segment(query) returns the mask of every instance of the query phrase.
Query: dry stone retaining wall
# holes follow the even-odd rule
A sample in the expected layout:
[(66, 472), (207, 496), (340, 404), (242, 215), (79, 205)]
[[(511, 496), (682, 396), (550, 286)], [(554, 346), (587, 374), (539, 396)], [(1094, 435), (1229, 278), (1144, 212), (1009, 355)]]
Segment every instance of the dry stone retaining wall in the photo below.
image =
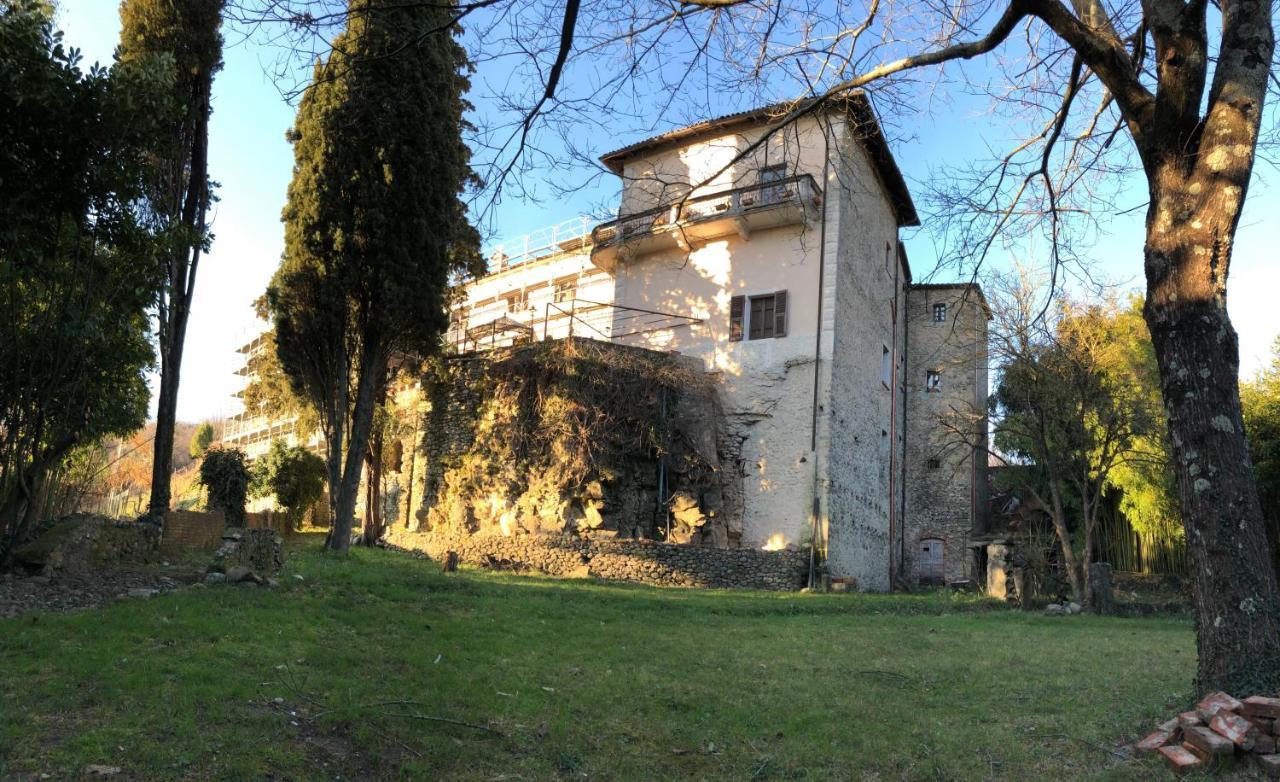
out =
[(412, 532), (399, 528), (388, 531), (384, 540), (393, 547), (423, 552), (441, 562), (448, 551), (456, 551), (462, 562), (500, 569), (531, 570), (559, 576), (592, 577), (667, 586), (780, 590), (797, 590), (804, 585), (808, 570), (808, 553), (800, 550), (765, 551), (753, 549), (729, 549), (634, 540), (593, 540), (569, 535), (530, 535), (510, 536), (437, 532)]

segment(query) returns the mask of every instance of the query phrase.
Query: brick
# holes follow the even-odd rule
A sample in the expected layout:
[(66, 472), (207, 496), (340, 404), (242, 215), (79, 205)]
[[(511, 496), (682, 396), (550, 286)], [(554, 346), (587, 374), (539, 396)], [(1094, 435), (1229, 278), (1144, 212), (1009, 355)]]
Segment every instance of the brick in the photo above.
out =
[(1158, 751), (1172, 770), (1177, 773), (1186, 773), (1203, 767), (1205, 762), (1183, 746), (1174, 745), (1160, 747)]
[(1222, 710), (1237, 712), (1243, 707), (1242, 702), (1221, 690), (1210, 694), (1201, 699), (1196, 705), (1197, 710), (1211, 718)]
[(1280, 718), (1280, 698), (1269, 698), (1261, 696), (1252, 696), (1245, 699), (1242, 703), (1241, 714), (1271, 719)]
[(1184, 744), (1188, 744), (1204, 753), (1200, 757), (1219, 756), (1230, 756), (1234, 754), (1235, 746), (1230, 740), (1203, 726), (1192, 726), (1184, 730)]
[(1179, 721), (1177, 717), (1175, 717), (1157, 725), (1157, 730), (1172, 733), (1179, 728)]
[(1275, 754), (1277, 749), (1277, 742), (1275, 736), (1265, 735), (1260, 735), (1255, 738), (1255, 744), (1252, 750), (1255, 754), (1264, 755), (1268, 755)]
[(1198, 712), (1194, 711), (1187, 711), (1178, 715), (1177, 720), (1177, 726), (1185, 730), (1190, 727), (1201, 726), (1205, 724)]
[(1169, 741), (1171, 737), (1171, 731), (1157, 730), (1140, 741), (1136, 745), (1136, 749), (1140, 751), (1154, 751), (1166, 745)]
[(1255, 759), (1259, 767), (1267, 777), (1274, 779), (1280, 779), (1280, 754), (1274, 754), (1270, 755), (1256, 755)]
[(1257, 728), (1245, 718), (1231, 712), (1224, 711), (1215, 715), (1208, 725), (1211, 729), (1231, 741), (1237, 746), (1246, 751), (1251, 750), (1258, 734)]

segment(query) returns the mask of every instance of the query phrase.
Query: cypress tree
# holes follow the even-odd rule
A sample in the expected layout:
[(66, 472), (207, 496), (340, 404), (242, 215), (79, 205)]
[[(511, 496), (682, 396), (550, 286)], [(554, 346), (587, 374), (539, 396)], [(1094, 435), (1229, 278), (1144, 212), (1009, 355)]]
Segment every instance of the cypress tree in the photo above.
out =
[(120, 9), (122, 28), (118, 59), (123, 63), (167, 57), (173, 69), (172, 104), (166, 133), (152, 156), (149, 202), (153, 229), (166, 240), (161, 259), (166, 282), (156, 302), (160, 361), (160, 379), (149, 513), (161, 516), (169, 507), (177, 398), (185, 335), (200, 257), (209, 240), (205, 221), (211, 198), (207, 160), (211, 89), (214, 74), (221, 68), (223, 42), (219, 31), (225, 0), (124, 0)]
[(327, 444), (327, 470), (334, 524), (326, 546), (343, 551), (349, 545), (361, 469), (368, 448), (378, 390), (384, 386), (392, 357), (424, 357), (436, 351), (447, 324), (446, 299), (451, 270), (478, 264), (478, 234), (468, 222), (461, 195), (476, 182), (462, 137), (469, 66), (446, 8), (397, 3), (392, 0), (350, 0), (346, 30), (336, 39), (328, 60), (318, 64), (290, 135), (295, 151), (294, 172), (283, 217), (286, 229), (283, 259), (266, 297), (274, 324), (279, 360), (297, 393), (311, 400), (319, 413)]

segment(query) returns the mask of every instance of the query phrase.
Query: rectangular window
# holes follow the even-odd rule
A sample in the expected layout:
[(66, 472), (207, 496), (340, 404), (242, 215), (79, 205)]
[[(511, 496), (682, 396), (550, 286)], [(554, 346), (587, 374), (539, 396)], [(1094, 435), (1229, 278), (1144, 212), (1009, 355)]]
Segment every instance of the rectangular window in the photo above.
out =
[(787, 309), (787, 291), (780, 291), (772, 294), (748, 297), (749, 306), (747, 314), (747, 338), (752, 340), (782, 337), (786, 335)]
[(882, 346), (882, 353), (880, 371), (880, 380), (886, 387), (890, 386), (892, 369), (892, 358), (890, 350), (887, 346)]
[(947, 320), (947, 303), (937, 303), (933, 305), (932, 312), (932, 321), (935, 323), (945, 323)]
[(940, 459), (936, 458), (931, 458), (927, 460), (927, 467), (930, 469), (936, 469), (940, 468)]
[(507, 294), (501, 297), (506, 307), (506, 312), (511, 313), (517, 312), (523, 310), (527, 307), (527, 291), (521, 290)]
[(553, 302), (557, 303), (568, 302), (576, 298), (577, 286), (576, 278), (568, 278), (555, 282)]
[(926, 374), (926, 392), (940, 392), (942, 388), (941, 370), (928, 370)]

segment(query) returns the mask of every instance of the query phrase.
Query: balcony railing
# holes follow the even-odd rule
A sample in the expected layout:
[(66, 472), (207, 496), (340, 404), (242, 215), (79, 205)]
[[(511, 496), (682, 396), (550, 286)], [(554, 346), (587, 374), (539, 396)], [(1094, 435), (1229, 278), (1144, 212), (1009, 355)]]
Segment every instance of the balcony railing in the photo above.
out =
[[(603, 223), (592, 229), (593, 256), (633, 240), (658, 234), (670, 234), (677, 244), (686, 239), (683, 233), (694, 239), (708, 238), (707, 232), (697, 230), (697, 226), (722, 221), (735, 223), (734, 230), (741, 232), (751, 229), (754, 216), (769, 212), (789, 211), (807, 219), (812, 208), (821, 206), (823, 193), (810, 174), (802, 174), (786, 178), (689, 198)], [(762, 228), (794, 221), (788, 220), (759, 221)]]
[(579, 336), (610, 341), (634, 336), (690, 327), (702, 323), (703, 319), (692, 316), (574, 298), (557, 302), (546, 302), (540, 310), (530, 308), (517, 313), (507, 313), (478, 325), (463, 329), (456, 325), (449, 331), (449, 342), (457, 353), (487, 350), (519, 343)]

